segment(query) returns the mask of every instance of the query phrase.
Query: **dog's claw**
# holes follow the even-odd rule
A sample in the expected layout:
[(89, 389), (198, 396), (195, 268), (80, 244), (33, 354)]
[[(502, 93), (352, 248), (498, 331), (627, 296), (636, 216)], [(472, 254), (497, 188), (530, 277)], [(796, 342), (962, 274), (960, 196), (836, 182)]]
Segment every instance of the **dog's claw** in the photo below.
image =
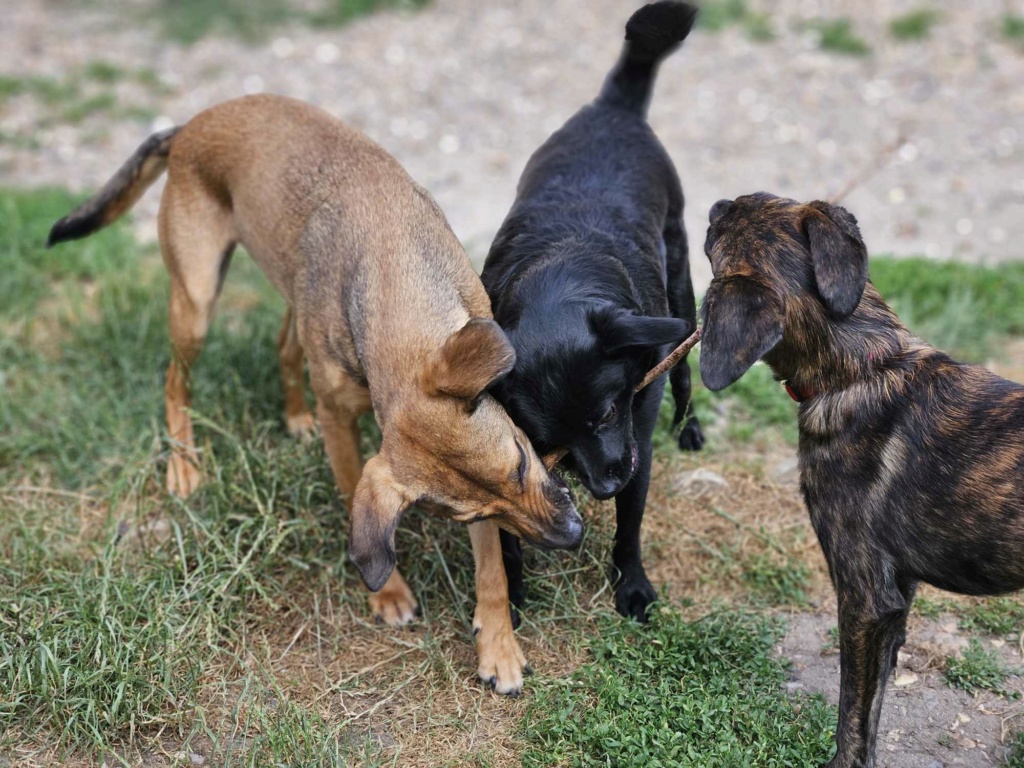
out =
[(678, 446), (680, 450), (687, 451), (697, 451), (702, 450), (705, 440), (702, 429), (698, 420), (694, 417), (690, 417), (683, 426), (679, 434), (678, 441)]

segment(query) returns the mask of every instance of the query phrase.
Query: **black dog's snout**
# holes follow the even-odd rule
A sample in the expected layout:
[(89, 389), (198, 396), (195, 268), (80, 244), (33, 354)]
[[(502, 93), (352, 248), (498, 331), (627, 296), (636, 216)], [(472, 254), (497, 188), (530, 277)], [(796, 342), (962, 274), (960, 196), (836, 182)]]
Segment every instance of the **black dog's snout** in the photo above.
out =
[(719, 218), (727, 213), (733, 204), (733, 201), (724, 199), (718, 201), (711, 207), (709, 215), (709, 220), (711, 224), (714, 224)]

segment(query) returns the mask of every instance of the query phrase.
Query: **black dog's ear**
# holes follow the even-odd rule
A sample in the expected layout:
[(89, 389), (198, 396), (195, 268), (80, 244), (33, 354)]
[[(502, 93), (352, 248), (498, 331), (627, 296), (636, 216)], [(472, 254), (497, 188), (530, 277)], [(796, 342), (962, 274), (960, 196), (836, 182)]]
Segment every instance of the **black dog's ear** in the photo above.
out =
[(604, 351), (610, 354), (619, 354), (628, 350), (648, 349), (671, 343), (678, 344), (693, 331), (688, 322), (670, 317), (653, 317), (633, 314), (621, 308), (606, 307), (591, 313), (589, 319), (592, 332), (599, 338)]
[(855, 217), (843, 208), (820, 201), (809, 203), (804, 227), (810, 246), (816, 283), (823, 302), (833, 316), (839, 318), (847, 317), (856, 309), (865, 288), (868, 277), (868, 254)]
[(397, 558), (394, 543), (395, 530), (403, 512), (410, 506), (411, 502), (393, 477), (389, 464), (381, 453), (367, 461), (353, 497), (348, 501), (351, 530), (349, 546), (350, 558), (355, 565), (368, 589), (373, 592), (379, 591), (389, 578), (396, 564)]
[(512, 370), (516, 361), (515, 351), (504, 332), (496, 322), (487, 318), (473, 318), (461, 329), (447, 338), (442, 347), (434, 352), (424, 373), (424, 387), (430, 394), (443, 394), (472, 401)]
[(737, 276), (713, 280), (703, 301), (702, 312), (704, 322), (700, 356), (701, 377), (706, 387), (714, 392), (732, 384), (780, 341), (783, 335), (784, 309), (783, 302), (777, 293), (766, 286), (748, 277)]

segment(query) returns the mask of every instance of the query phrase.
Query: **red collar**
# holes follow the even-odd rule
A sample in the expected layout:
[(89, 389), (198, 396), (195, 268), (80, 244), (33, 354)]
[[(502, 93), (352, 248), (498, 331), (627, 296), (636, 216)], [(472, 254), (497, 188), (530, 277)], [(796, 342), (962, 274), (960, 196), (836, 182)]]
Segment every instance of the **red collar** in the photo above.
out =
[(814, 397), (816, 393), (811, 390), (805, 389), (798, 389), (787, 381), (783, 383), (787, 393), (796, 403), (801, 403)]

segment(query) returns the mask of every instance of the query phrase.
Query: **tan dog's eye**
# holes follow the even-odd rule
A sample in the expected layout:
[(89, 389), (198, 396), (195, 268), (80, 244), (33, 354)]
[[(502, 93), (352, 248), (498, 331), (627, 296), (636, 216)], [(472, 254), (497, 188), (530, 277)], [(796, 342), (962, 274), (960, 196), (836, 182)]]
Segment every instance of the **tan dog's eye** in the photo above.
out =
[(520, 456), (520, 460), (517, 471), (518, 479), (520, 486), (525, 487), (525, 483), (528, 466), (528, 462), (526, 452), (518, 441), (516, 441), (516, 446)]

